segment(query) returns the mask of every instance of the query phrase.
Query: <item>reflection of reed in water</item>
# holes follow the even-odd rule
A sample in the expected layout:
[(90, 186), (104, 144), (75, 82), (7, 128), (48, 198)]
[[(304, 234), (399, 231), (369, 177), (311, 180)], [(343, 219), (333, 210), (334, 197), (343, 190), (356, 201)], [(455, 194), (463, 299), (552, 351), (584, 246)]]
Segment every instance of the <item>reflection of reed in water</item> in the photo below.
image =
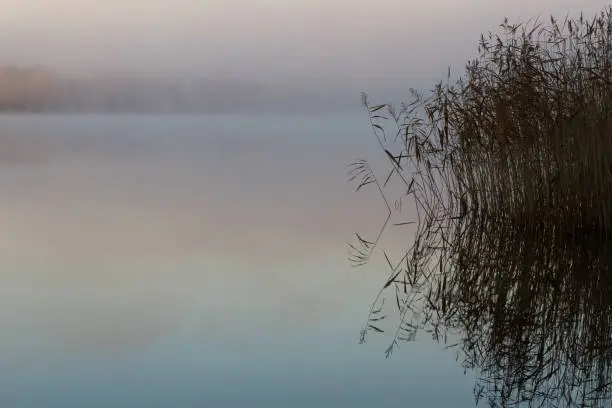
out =
[[(551, 18), (552, 27), (526, 29), (504, 23), (506, 42), (499, 37), (481, 40), (481, 58), (467, 65), (467, 80), (454, 86), (439, 84), (429, 100), (414, 91), (415, 101), (398, 111), (389, 105), (371, 106), (364, 95), (373, 131), (392, 169), (379, 179), (365, 159), (353, 163), (350, 177), (358, 182), (357, 190), (375, 184), (389, 211), (383, 226), (373, 241), (357, 235), (350, 260), (361, 266), (369, 261), (385, 229), (390, 226), (395, 215), (388, 192), (391, 180), (401, 180), (401, 197), (410, 196), (416, 212), (414, 241), (396, 265), (384, 254), (392, 270), (372, 304), (361, 338), (364, 342), (368, 332), (385, 332), (389, 314), (397, 311), (399, 317), (387, 355), (393, 352), (401, 340), (412, 341), (419, 330), (429, 331), (435, 340), (447, 342), (449, 333), (461, 337), (456, 346), (465, 366), (481, 374), (475, 390), (477, 399), (486, 398), (491, 406), (612, 406), (612, 334), (610, 327), (612, 296), (612, 136), (612, 6), (592, 20), (566, 20), (561, 27)], [(395, 137), (389, 136), (382, 127), (386, 123), (396, 124)]]
[(482, 374), (476, 389), (477, 396), (487, 396), (492, 406), (499, 404), (506, 406), (527, 400), (535, 406), (608, 406), (612, 401), (612, 334), (610, 323), (612, 308), (612, 242), (580, 238), (571, 241), (565, 236), (539, 228), (516, 228), (512, 225), (490, 223), (467, 231), (455, 248), (456, 269), (448, 273), (446, 289), (433, 290), (432, 296), (446, 299), (452, 318), (444, 317), (451, 328), (461, 332), (461, 354), (466, 367), (476, 369)]

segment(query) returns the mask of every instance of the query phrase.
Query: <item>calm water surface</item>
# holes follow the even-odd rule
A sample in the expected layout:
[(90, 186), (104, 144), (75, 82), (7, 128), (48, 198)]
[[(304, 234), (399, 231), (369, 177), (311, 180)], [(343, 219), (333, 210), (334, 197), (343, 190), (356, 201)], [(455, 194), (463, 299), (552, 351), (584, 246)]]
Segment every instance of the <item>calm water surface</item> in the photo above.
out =
[(365, 115), (345, 116), (25, 116), (0, 116), (0, 260), (3, 264), (0, 279), (0, 407), (17, 407), (473, 407), (473, 377), (464, 374), (454, 355), (423, 338), (405, 345), (388, 361), (383, 356), (389, 337), (374, 338), (364, 346), (357, 343), (370, 301), (387, 273), (381, 262), (359, 269), (349, 267), (345, 244), (355, 230), (375, 229), (386, 214), (375, 196), (355, 195), (346, 183), (346, 163), (356, 157), (377, 154)]

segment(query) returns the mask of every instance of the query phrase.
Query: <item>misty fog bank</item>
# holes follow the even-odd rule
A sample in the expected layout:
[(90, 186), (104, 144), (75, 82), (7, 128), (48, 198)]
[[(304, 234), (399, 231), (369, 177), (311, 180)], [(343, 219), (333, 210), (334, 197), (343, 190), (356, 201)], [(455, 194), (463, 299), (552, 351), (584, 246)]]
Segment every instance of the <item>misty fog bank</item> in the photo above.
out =
[(62, 75), (43, 68), (1, 67), (0, 72), (0, 112), (61, 113), (98, 112), (121, 113), (257, 113), (261, 112), (302, 113), (346, 112), (359, 109), (359, 95), (363, 88), (356, 84), (339, 84), (302, 80), (272, 82), (240, 81), (225, 79), (196, 78), (184, 79), (140, 77), (133, 75), (115, 75), (82, 77)]

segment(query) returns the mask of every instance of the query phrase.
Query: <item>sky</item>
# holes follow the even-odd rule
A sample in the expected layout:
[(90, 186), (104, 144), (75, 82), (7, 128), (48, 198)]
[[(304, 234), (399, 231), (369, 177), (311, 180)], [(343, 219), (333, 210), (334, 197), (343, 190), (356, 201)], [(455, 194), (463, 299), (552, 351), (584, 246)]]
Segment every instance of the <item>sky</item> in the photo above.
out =
[(510, 2), (503, 0), (430, 0), (426, 1), (394, 0), (233, 0), (42, 0), (26, 2), (19, 0), (1, 0), (0, 5), (0, 64), (44, 65), (61, 71), (86, 73), (116, 71), (158, 76), (202, 76), (226, 78), (282, 80), (287, 79), (322, 78), (349, 81), (393, 81), (406, 78), (427, 78), (444, 74), (448, 65), (462, 68), (466, 59), (475, 52), (480, 33), (495, 29), (504, 17), (522, 19), (542, 15), (571, 13), (576, 16), (581, 10), (590, 15), (603, 9), (609, 2), (600, 0), (519, 0)]

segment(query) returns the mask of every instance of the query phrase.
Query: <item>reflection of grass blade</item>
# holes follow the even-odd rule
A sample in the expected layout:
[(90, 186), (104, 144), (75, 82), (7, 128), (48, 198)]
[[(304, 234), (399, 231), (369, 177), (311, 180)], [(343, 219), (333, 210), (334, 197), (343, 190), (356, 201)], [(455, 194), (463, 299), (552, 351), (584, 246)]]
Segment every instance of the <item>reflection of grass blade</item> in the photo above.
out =
[(349, 255), (348, 260), (355, 266), (360, 266), (366, 264), (370, 256), (370, 249), (358, 248), (352, 244), (348, 244), (349, 246)]
[(384, 333), (384, 330), (381, 329), (371, 324), (368, 324), (368, 327), (379, 333)]

